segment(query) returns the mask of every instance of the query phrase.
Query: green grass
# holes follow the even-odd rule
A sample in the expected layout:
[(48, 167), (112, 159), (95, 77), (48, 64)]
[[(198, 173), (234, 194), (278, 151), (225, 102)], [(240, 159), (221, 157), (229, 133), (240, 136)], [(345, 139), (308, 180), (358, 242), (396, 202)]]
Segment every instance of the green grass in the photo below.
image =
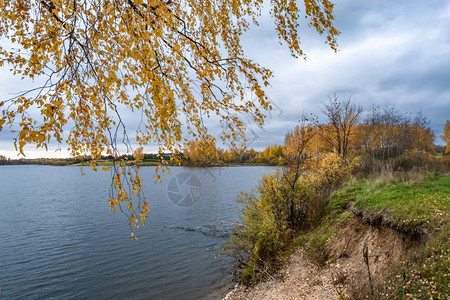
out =
[[(99, 166), (113, 166), (113, 162), (111, 161), (101, 161), (96, 164)], [(89, 162), (81, 162), (79, 163), (74, 164), (71, 166), (89, 166)]]
[(375, 299), (448, 299), (450, 292), (450, 176), (438, 175), (431, 175), (418, 179), (404, 182), (392, 180), (362, 180), (350, 182), (330, 197), (325, 217), (318, 227), (297, 239), (298, 245), (306, 245), (308, 252), (318, 254), (324, 247), (329, 238), (335, 234), (340, 223), (349, 218), (348, 213), (344, 209), (351, 201), (357, 209), (374, 214), (382, 213), (389, 215), (396, 221), (404, 222), (413, 226), (421, 225), (427, 229), (429, 236), (423, 251), (419, 251), (411, 258), (397, 267), (395, 271), (384, 285), (378, 289)]
[[(145, 166), (158, 166), (159, 161), (142, 161), (138, 162), (132, 161), (127, 161), (128, 165)], [(98, 164), (98, 166), (113, 166), (115, 162), (111, 161), (99, 161)], [(89, 166), (89, 164), (88, 162), (84, 162), (82, 163), (72, 164), (75, 166)], [(118, 162), (115, 163), (118, 164)]]
[(447, 299), (450, 295), (450, 225), (448, 222), (442, 230), (437, 233), (431, 240), (423, 251), (418, 253), (408, 260), (402, 263), (390, 277), (384, 286), (384, 290), (380, 290), (380, 295), (386, 295), (386, 299)]
[(144, 161), (140, 162), (137, 162), (136, 165), (139, 166), (159, 166), (157, 165), (161, 162), (157, 161)]
[(406, 182), (391, 180), (362, 180), (349, 182), (341, 189), (330, 196), (328, 204), (325, 210), (325, 215), (319, 224), (314, 228), (300, 235), (296, 241), (298, 246), (308, 245), (306, 250), (312, 254), (320, 252), (320, 250), (333, 235), (337, 233), (340, 224), (352, 217), (353, 213), (345, 209), (350, 202), (360, 210), (373, 214), (382, 213), (391, 217), (396, 221), (408, 224), (412, 226), (424, 225), (429, 228), (437, 231), (441, 230), (450, 223), (450, 176), (438, 175), (432, 175), (423, 179)]
[(349, 202), (353, 202), (356, 208), (373, 213), (383, 212), (391, 216), (396, 220), (406, 222), (412, 225), (427, 224), (431, 226), (441, 226), (445, 220), (449, 218), (450, 206), (450, 176), (437, 175), (433, 175), (425, 179), (402, 182), (391, 180), (367, 180), (355, 181), (348, 184), (342, 189), (332, 195), (329, 207), (331, 210), (335, 210)]

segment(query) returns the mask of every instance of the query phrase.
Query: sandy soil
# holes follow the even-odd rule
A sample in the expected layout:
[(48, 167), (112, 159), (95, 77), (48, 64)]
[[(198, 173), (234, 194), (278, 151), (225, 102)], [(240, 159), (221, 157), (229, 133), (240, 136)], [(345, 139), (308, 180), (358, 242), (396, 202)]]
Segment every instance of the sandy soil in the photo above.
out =
[(279, 271), (273, 279), (269, 279), (253, 287), (247, 288), (244, 286), (240, 286), (228, 294), (224, 299), (230, 300), (241, 299), (275, 299), (279, 300), (296, 299), (336, 299), (337, 295), (330, 272), (326, 272), (325, 268), (319, 268), (308, 261), (308, 260), (301, 249), (297, 249), (291, 256), (288, 262), (283, 269)]
[(260, 283), (253, 287), (238, 286), (235, 290), (229, 293), (224, 299), (230, 300), (239, 299), (275, 299), (279, 300), (286, 299), (338, 299), (338, 291), (346, 292), (348, 284), (354, 286), (369, 286), (367, 265), (364, 259), (363, 249), (368, 248), (368, 258), (371, 276), (374, 285), (382, 284), (386, 276), (396, 264), (403, 260), (413, 252), (417, 250), (421, 243), (405, 234), (384, 226), (377, 226), (369, 225), (359, 217), (354, 217), (346, 222), (339, 230), (338, 234), (327, 242), (327, 256), (334, 258), (332, 263), (319, 267), (311, 262), (301, 248), (296, 249), (282, 269), (272, 278)]

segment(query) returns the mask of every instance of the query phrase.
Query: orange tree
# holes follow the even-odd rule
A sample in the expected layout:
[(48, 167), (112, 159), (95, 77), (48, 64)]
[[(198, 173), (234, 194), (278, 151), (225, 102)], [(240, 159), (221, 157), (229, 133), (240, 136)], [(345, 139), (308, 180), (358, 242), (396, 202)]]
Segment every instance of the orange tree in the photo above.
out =
[[(141, 124), (135, 138), (140, 146), (156, 142), (161, 152), (178, 152), (188, 136), (201, 140), (213, 140), (204, 124), (204, 119), (216, 114), (223, 124), (221, 138), (231, 141), (231, 145), (245, 137), (245, 119), (249, 118), (262, 127), (266, 111), (272, 108), (263, 90), (273, 73), (245, 56), (241, 41), (242, 34), (254, 24), (268, 3), (279, 38), (287, 44), (294, 57), (303, 56), (298, 31), (299, 20), (306, 16), (311, 27), (326, 35), (326, 41), (335, 51), (338, 32), (333, 24), (333, 4), (326, 0), (237, 0), (185, 1), (159, 0), (0, 0), (0, 65), (10, 69), (12, 74), (25, 78), (36, 79), (43, 84), (9, 99), (0, 99), (0, 130), (6, 126), (17, 128), (16, 148), (22, 155), (25, 144), (31, 144), (46, 148), (50, 142), (65, 143), (73, 156), (89, 155), (94, 166), (102, 154), (120, 156), (115, 140), (130, 144), (119, 112), (128, 109), (141, 118)], [(131, 223), (144, 222), (149, 205), (144, 201), (135, 204), (131, 199), (133, 195), (141, 199), (141, 180), (136, 170), (130, 172), (123, 163), (114, 166), (115, 175), (110, 204), (114, 210), (124, 204)], [(131, 194), (124, 186), (132, 186)], [(39, 111), (38, 117), (29, 111)]]
[(448, 119), (444, 127), (444, 133), (441, 137), (444, 141), (446, 144), (445, 150), (445, 154), (450, 154), (450, 122)]
[(328, 119), (329, 123), (327, 126), (331, 129), (327, 130), (322, 130), (322, 137), (332, 148), (345, 161), (347, 157), (350, 146), (351, 137), (352, 137), (354, 129), (357, 124), (362, 113), (362, 107), (352, 103), (350, 98), (346, 100), (341, 100), (336, 94), (332, 97), (329, 97), (328, 102), (324, 104), (322, 111)]
[(311, 156), (309, 149), (311, 140), (315, 136), (318, 122), (316, 117), (312, 114), (309, 118), (305, 115), (300, 119), (298, 124), (293, 131), (289, 131), (285, 136), (284, 158), (287, 166), (283, 170), (283, 177), (286, 181), (292, 190), (294, 190), (297, 182), (300, 177), (306, 170), (305, 166), (307, 161)]

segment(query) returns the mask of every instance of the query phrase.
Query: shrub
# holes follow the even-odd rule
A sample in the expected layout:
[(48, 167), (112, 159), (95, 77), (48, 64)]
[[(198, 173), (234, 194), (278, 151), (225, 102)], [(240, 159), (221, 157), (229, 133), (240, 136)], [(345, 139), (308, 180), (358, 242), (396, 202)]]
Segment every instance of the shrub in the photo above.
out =
[(293, 191), (283, 178), (281, 172), (270, 175), (264, 176), (256, 189), (251, 193), (242, 193), (238, 201), (244, 205), (242, 212), (242, 224), (230, 239), (225, 251), (235, 257), (240, 262), (243, 269), (241, 275), (242, 282), (248, 283), (253, 279), (260, 279), (266, 274), (273, 272), (276, 268), (280, 255), (290, 248), (292, 239), (297, 231), (310, 222), (310, 218), (316, 210), (314, 204), (318, 201), (313, 185), (305, 179), (301, 178)]
[(446, 162), (445, 156), (443, 157), (437, 157), (429, 152), (421, 150), (407, 150), (402, 155), (384, 160), (379, 160), (367, 154), (362, 156), (360, 162), (361, 162), (358, 168), (359, 177), (368, 177), (373, 176), (378, 177), (383, 177), (387, 179), (397, 179), (403, 181), (409, 180), (412, 177), (419, 173), (430, 172), (444, 173), (450, 171), (450, 159)]
[(344, 183), (350, 179), (360, 163), (358, 157), (351, 160), (344, 160), (338, 155), (334, 153), (329, 153), (324, 155), (312, 158), (309, 162), (308, 169), (308, 176), (316, 188), (321, 190), (326, 193), (325, 197), (338, 188)]
[[(224, 251), (236, 259), (242, 268), (241, 277), (242, 282), (248, 283), (253, 279), (260, 279), (266, 274), (273, 272), (282, 253), (289, 249), (296, 234), (299, 230), (309, 228), (319, 220), (326, 205), (325, 198), (334, 190), (339, 187), (350, 178), (359, 160), (345, 161), (338, 155), (332, 153), (310, 159), (308, 163), (306, 175), (299, 177), (294, 186), (288, 181), (281, 171), (263, 177), (256, 189), (250, 193), (243, 193), (237, 201), (243, 204), (242, 215), (242, 223), (230, 239)], [(321, 238), (315, 248), (319, 249), (324, 243)]]
[(392, 160), (392, 163), (394, 171), (403, 171), (420, 170), (424, 170), (429, 171), (434, 170), (438, 168), (438, 160), (435, 156), (428, 152), (421, 150), (407, 150), (403, 155), (397, 158)]

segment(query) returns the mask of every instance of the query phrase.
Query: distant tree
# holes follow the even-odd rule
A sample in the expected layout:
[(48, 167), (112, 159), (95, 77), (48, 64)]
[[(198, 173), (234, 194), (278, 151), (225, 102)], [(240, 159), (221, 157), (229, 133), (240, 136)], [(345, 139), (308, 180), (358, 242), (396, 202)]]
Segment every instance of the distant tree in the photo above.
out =
[(368, 125), (363, 123), (362, 124), (358, 124), (354, 127), (352, 135), (350, 139), (350, 151), (358, 155), (360, 155), (366, 152), (369, 148), (368, 129)]
[(409, 135), (405, 137), (406, 140), (410, 139), (410, 144), (405, 147), (409, 150), (415, 149), (416, 150), (420, 150), (428, 152), (434, 152), (434, 144), (435, 136), (431, 128), (427, 127), (422, 127), (417, 124), (411, 124), (408, 131)]
[(413, 119), (409, 113), (403, 113), (393, 106), (387, 106), (383, 107), (377, 106), (373, 106), (366, 119), (366, 130), (367, 128), (366, 142), (367, 150), (371, 152), (374, 158), (385, 160), (394, 157), (401, 155), (407, 150), (421, 150), (429, 152), (433, 152), (433, 144), (435, 137), (433, 132), (429, 126), (430, 122), (420, 111)]
[(448, 119), (444, 127), (444, 133), (441, 137), (444, 141), (446, 144), (445, 153), (446, 155), (450, 154), (450, 122)]
[(200, 146), (198, 142), (196, 141), (189, 141), (186, 145), (183, 151), (184, 157), (186, 159), (189, 161), (197, 161), (203, 159), (204, 159), (204, 157), (202, 151), (200, 150)]
[(144, 157), (143, 147), (139, 147), (134, 151), (133, 156), (133, 158), (137, 161), (139, 161), (137, 162), (143, 161)]
[(292, 190), (294, 190), (299, 177), (301, 176), (304, 170), (305, 162), (308, 158), (307, 148), (308, 144), (315, 134), (318, 121), (317, 122), (317, 117), (311, 115), (310, 117), (302, 116), (294, 130), (287, 133), (285, 137), (284, 159), (287, 166), (283, 170), (283, 177), (288, 183)]
[(146, 153), (145, 155), (144, 153), (144, 161), (160, 160), (161, 159), (161, 155), (159, 154), (150, 153)]
[(404, 124), (408, 124), (409, 122), (402, 113), (393, 106), (389, 107), (372, 106), (372, 108), (367, 116), (366, 121), (369, 126), (367, 127), (368, 133), (367, 135), (368, 139), (369, 148), (371, 151), (374, 158), (385, 159), (397, 156), (401, 154), (403, 150), (402, 145), (407, 142), (401, 139), (404, 138), (406, 133), (405, 130), (408, 126), (401, 126)]
[(193, 163), (197, 162), (202, 163), (209, 163), (217, 161), (219, 158), (219, 153), (217, 149), (214, 141), (209, 142), (201, 141), (197, 141), (193, 140), (188, 142), (185, 147), (183, 152), (184, 158)]
[(259, 162), (274, 165), (276, 165), (282, 162), (283, 156), (284, 146), (280, 145), (268, 145), (263, 151), (258, 153), (256, 157)]
[(255, 158), (258, 153), (255, 149), (252, 148), (247, 151), (248, 155), (248, 160), (253, 161), (254, 161)]
[(231, 150), (224, 150), (221, 158), (223, 161), (228, 162), (234, 161), (236, 159), (235, 154), (235, 152)]
[(332, 97), (329, 97), (328, 102), (324, 104), (322, 111), (327, 117), (331, 130), (322, 132), (322, 136), (325, 140), (342, 159), (345, 160), (347, 156), (349, 148), (350, 137), (354, 128), (358, 122), (362, 111), (362, 107), (352, 103), (350, 98), (346, 100), (341, 100), (336, 94)]
[(440, 153), (445, 154), (446, 150), (446, 146), (444, 145), (439, 145), (435, 144), (434, 147), (434, 152), (436, 153)]
[(410, 146), (407, 148), (412, 149), (421, 150), (429, 152), (434, 152), (434, 144), (435, 136), (433, 131), (430, 126), (431, 123), (429, 119), (425, 116), (421, 110), (416, 114), (412, 120), (412, 124), (409, 128), (409, 134), (411, 142)]

